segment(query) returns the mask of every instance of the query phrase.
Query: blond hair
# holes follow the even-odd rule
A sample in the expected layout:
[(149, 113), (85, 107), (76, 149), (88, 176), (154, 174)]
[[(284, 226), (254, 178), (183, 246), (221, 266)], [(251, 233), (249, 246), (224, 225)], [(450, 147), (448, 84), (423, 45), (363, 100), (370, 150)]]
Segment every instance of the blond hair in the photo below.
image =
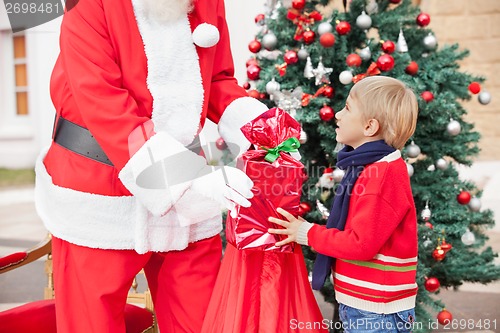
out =
[(407, 141), (413, 134), (416, 128), (417, 117), (418, 113), (418, 103), (414, 92), (402, 82), (396, 79), (385, 76), (371, 76), (363, 79), (354, 85), (349, 94), (355, 101), (366, 120), (375, 119), (379, 122), (381, 129), (381, 134), (387, 144), (397, 149), (402, 149)]

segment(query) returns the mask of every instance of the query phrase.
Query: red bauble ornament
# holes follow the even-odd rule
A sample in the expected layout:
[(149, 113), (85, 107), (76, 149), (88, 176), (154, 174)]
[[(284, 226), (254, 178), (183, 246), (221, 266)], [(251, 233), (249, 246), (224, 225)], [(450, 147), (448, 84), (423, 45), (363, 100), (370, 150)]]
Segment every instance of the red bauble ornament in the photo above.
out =
[(427, 221), (425, 224), (425, 226), (429, 228), (429, 229), (433, 229), (433, 227), (432, 223), (431, 223)]
[(306, 44), (310, 44), (314, 42), (315, 38), (315, 34), (314, 31), (310, 30), (308, 30), (304, 32), (302, 36), (304, 41)]
[(248, 94), (251, 98), (252, 97), (256, 99), (259, 99), (260, 98), (260, 94), (257, 90), (253, 89), (249, 91), (248, 90)]
[(436, 292), (440, 287), (440, 283), (438, 279), (434, 277), (430, 277), (432, 278), (426, 278), (425, 285), (426, 290), (432, 293)]
[(390, 0), (391, 3), (396, 4), (398, 4), (402, 1), (400, 0)]
[(481, 88), (480, 84), (477, 82), (472, 82), (468, 87), (469, 91), (474, 94), (478, 94), (480, 92)]
[(260, 76), (260, 73), (261, 69), (259, 66), (255, 65), (251, 65), (247, 67), (247, 75), (248, 79), (253, 80), (258, 80)]
[(221, 137), (216, 140), (216, 148), (220, 150), (224, 150), (227, 149), (227, 145), (226, 143), (222, 137)]
[(297, 63), (299, 59), (296, 51), (290, 50), (284, 54), (284, 60), (287, 64), (291, 65)]
[(340, 35), (344, 35), (348, 34), (351, 30), (351, 26), (349, 22), (345, 21), (341, 21), (337, 24), (336, 29), (337, 33)]
[(323, 95), (326, 97), (331, 98), (334, 96), (335, 92), (334, 88), (330, 86), (325, 86), (323, 91)]
[(243, 88), (246, 90), (250, 89), (251, 86), (249, 82), (245, 82), (243, 85)]
[(329, 106), (325, 105), (320, 110), (319, 115), (320, 113), (320, 118), (324, 121), (329, 121), (334, 118), (335, 114), (333, 109)]
[(346, 59), (346, 64), (350, 67), (358, 67), (360, 66), (362, 61), (361, 57), (357, 54), (355, 53), (351, 53), (353, 54), (348, 55)]
[(259, 95), (259, 99), (263, 100), (268, 98), (268, 95), (265, 93), (260, 93)]
[(457, 200), (460, 204), (465, 205), (466, 205), (470, 202), (471, 198), (471, 194), (467, 191), (461, 191), (457, 196)]
[(394, 67), (394, 59), (391, 55), (387, 54), (382, 54), (377, 60), (377, 67), (382, 71), (389, 71), (393, 69)]
[(427, 102), (427, 103), (432, 101), (434, 98), (434, 96), (432, 92), (429, 91), (425, 91), (421, 93), (421, 96), (423, 100)]
[(300, 10), (304, 8), (306, 3), (306, 0), (293, 0), (292, 2), (292, 6), (295, 10), (296, 9)]
[(310, 204), (306, 202), (301, 202), (299, 205), (299, 209), (298, 214), (301, 216), (303, 216), (311, 211), (311, 209), (312, 209)]
[(382, 49), (384, 52), (389, 54), (394, 52), (395, 50), (395, 43), (389, 40), (387, 41), (385, 41), (382, 45)]
[(445, 258), (446, 254), (446, 253), (439, 245), (433, 252), (432, 254), (433, 258), (437, 261), (441, 261)]
[(247, 68), (252, 65), (254, 65), (258, 66), (258, 62), (255, 58), (251, 58), (246, 61), (246, 66)]
[(419, 67), (418, 65), (415, 61), (411, 61), (407, 67), (405, 68), (405, 72), (410, 75), (416, 75), (418, 71)]
[(265, 15), (263, 14), (258, 14), (255, 18), (254, 20), (256, 24), (262, 24), (265, 19)]
[(320, 36), (320, 43), (323, 47), (327, 48), (332, 47), (335, 43), (335, 37), (333, 33), (329, 32), (325, 33)]
[(439, 312), (437, 316), (438, 322), (442, 325), (446, 325), (451, 323), (452, 319), (453, 318), (451, 313), (445, 309), (443, 309), (443, 310)]
[(430, 21), (430, 16), (426, 13), (420, 13), (417, 17), (416, 22), (419, 26), (424, 27), (428, 25), (429, 25)]
[(249, 43), (248, 48), (252, 53), (258, 53), (261, 49), (262, 45), (261, 44), (258, 40), (254, 40)]

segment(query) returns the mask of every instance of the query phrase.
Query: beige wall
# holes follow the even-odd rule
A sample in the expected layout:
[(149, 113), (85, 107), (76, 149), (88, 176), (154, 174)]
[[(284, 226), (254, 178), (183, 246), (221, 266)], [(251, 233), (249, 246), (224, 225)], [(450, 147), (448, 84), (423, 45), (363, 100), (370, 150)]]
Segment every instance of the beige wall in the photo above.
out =
[[(440, 45), (458, 43), (462, 49), (470, 49), (470, 56), (461, 63), (461, 70), (486, 77), (486, 81), (483, 85), (483, 89), (488, 91), (492, 96), (492, 102), (488, 105), (480, 105), (475, 94), (470, 101), (463, 104), (468, 111), (467, 120), (475, 124), (476, 130), (481, 133), (482, 138), (479, 144), (481, 152), (477, 160), (500, 160), (500, 0), (413, 0), (415, 4), (420, 4), (422, 11), (428, 13), (431, 17), (429, 28), (434, 31)], [(334, 0), (331, 7), (339, 7), (342, 2)]]

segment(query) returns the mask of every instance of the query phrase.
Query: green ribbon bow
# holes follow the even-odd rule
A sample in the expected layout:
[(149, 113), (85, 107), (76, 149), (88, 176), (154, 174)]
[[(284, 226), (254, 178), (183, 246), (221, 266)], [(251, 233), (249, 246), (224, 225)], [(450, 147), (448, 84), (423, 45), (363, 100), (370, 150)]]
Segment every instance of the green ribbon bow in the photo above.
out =
[(300, 143), (298, 139), (294, 137), (292, 137), (279, 144), (277, 147), (273, 148), (269, 148), (261, 147), (261, 149), (265, 149), (268, 153), (264, 156), (265, 160), (271, 163), (272, 163), (279, 157), (280, 153), (280, 151), (287, 152), (298, 152), (298, 148), (300, 147)]

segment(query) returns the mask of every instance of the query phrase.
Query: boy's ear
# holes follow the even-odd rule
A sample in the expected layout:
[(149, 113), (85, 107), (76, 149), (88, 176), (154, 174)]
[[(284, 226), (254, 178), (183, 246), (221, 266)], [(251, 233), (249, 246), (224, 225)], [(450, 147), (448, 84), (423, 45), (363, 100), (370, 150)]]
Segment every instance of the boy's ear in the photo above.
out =
[(364, 135), (368, 137), (372, 137), (378, 135), (379, 133), (380, 128), (380, 124), (378, 120), (374, 119), (369, 119), (366, 124), (365, 127), (364, 131)]

